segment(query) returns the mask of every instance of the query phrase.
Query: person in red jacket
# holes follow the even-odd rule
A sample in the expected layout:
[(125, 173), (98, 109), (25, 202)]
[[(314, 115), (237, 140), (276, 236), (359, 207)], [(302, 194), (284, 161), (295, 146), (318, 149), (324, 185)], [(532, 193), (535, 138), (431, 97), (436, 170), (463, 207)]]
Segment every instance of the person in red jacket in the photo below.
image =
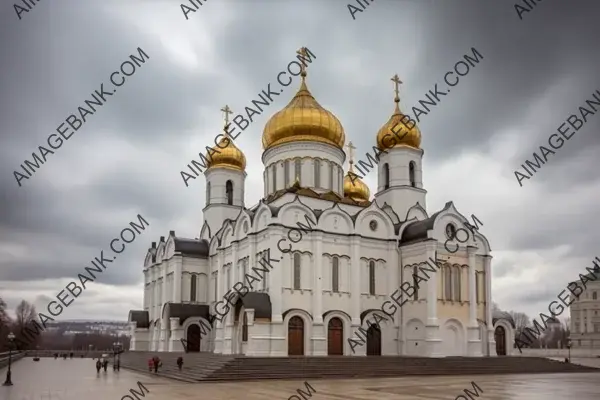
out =
[(154, 366), (154, 362), (153, 358), (149, 358), (148, 361), (148, 367), (150, 372), (152, 372), (153, 366)]

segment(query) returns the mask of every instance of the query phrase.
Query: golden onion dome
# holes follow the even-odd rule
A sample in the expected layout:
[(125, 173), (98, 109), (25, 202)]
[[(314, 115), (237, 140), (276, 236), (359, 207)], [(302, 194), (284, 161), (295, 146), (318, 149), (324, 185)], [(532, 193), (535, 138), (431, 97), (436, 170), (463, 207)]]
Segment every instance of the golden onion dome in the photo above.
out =
[(349, 170), (345, 176), (343, 182), (343, 189), (344, 197), (348, 197), (357, 202), (369, 201), (370, 197), (370, 191), (367, 185), (361, 180), (359, 176), (354, 173), (353, 168), (353, 157), (352, 150), (356, 148), (349, 142), (348, 146), (350, 153), (349, 166)]
[(399, 105), (398, 84), (402, 83), (396, 74), (392, 79), (396, 85), (394, 102), (396, 103), (394, 112), (386, 124), (384, 124), (377, 134), (377, 147), (381, 150), (385, 150), (397, 147), (407, 146), (418, 149), (421, 143), (421, 133), (415, 121), (413, 128), (409, 128), (402, 123), (403, 117), (405, 122), (410, 126), (411, 124), (401, 111)]
[(306, 71), (302, 68), (302, 80), (300, 88), (288, 105), (271, 117), (265, 126), (262, 138), (262, 143), (265, 150), (284, 143), (309, 141), (329, 144), (342, 149), (345, 142), (345, 135), (342, 125), (335, 115), (321, 106), (307, 88), (305, 81)]
[(213, 151), (209, 152), (206, 157), (208, 161), (207, 169), (214, 168), (226, 168), (241, 171), (245, 171), (246, 165), (246, 158), (242, 151), (235, 145), (233, 140), (228, 134), (227, 129), (229, 124), (228, 115), (232, 113), (228, 106), (225, 106), (221, 111), (225, 112), (225, 120), (224, 135), (216, 146), (212, 147)]

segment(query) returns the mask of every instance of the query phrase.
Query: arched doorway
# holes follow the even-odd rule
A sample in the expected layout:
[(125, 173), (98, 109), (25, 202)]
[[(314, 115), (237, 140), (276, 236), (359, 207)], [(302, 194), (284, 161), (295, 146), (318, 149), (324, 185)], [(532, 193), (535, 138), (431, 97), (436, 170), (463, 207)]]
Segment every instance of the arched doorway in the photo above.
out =
[(187, 329), (187, 352), (200, 352), (200, 344), (201, 338), (199, 325), (195, 324), (191, 324)]
[(288, 327), (288, 355), (304, 355), (304, 322), (302, 318), (298, 316), (294, 316), (289, 320)]
[(381, 332), (378, 326), (374, 324), (371, 324), (367, 332), (367, 356), (381, 356)]
[(328, 325), (328, 355), (343, 355), (343, 325), (342, 321), (338, 318), (330, 318)]
[(505, 327), (499, 326), (495, 329), (494, 335), (496, 344), (496, 352), (498, 356), (502, 356), (506, 355), (506, 332), (504, 328)]

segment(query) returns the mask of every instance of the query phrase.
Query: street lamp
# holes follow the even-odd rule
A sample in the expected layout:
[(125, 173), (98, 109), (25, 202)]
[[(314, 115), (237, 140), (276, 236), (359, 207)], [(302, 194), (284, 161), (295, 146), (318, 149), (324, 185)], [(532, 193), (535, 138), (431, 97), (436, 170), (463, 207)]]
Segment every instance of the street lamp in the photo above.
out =
[(7, 372), (5, 381), (2, 386), (12, 386), (13, 384), (11, 378), (11, 372), (12, 352), (12, 344), (15, 338), (15, 335), (11, 332), (10, 332), (7, 337), (9, 342), (9, 359)]
[(117, 343), (115, 342), (113, 342), (113, 370), (116, 370), (116, 355)]
[(571, 363), (571, 347), (572, 343), (570, 339), (567, 339), (568, 356), (568, 363)]

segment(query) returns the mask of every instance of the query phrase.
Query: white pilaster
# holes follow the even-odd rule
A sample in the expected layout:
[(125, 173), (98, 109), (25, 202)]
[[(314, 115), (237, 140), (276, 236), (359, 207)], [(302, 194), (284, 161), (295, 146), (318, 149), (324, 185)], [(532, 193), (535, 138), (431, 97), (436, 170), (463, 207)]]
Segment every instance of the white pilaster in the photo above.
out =
[[(439, 324), (437, 313), (438, 289), (438, 285), (437, 281), (438, 277), (438, 273), (430, 274), (430, 277), (427, 282), (427, 291), (426, 295), (427, 299), (426, 343), (428, 356), (431, 357), (440, 357), (442, 354)], [(437, 241), (430, 241), (426, 243), (427, 260), (428, 259), (436, 260)]]
[(269, 262), (271, 266), (266, 266), (269, 270), (268, 276), (269, 282), (269, 295), (271, 300), (272, 314), (271, 319), (272, 323), (280, 323), (283, 321), (282, 314), (282, 292), (284, 260), (283, 255), (277, 247), (277, 243), (288, 231), (280, 227), (274, 228), (277, 234), (270, 237), (269, 246), (269, 258), (277, 261)]
[(175, 266), (174, 277), (173, 299), (172, 300), (173, 302), (178, 303), (182, 302), (181, 290), (182, 286), (182, 257), (183, 256), (179, 255), (174, 257)]
[(360, 239), (357, 237), (351, 237), (351, 274), (352, 278), (351, 287), (351, 308), (352, 312), (351, 316), (353, 329), (360, 326), (361, 303), (360, 268)]
[(492, 309), (491, 276), (491, 263), (492, 257), (488, 255), (483, 258), (484, 263), (485, 291), (485, 309), (487, 332), (488, 336), (489, 356), (496, 356), (496, 345), (495, 341), (492, 314)]
[(467, 246), (468, 258), (468, 283), (469, 305), (469, 320), (467, 330), (467, 355), (473, 357), (478, 357), (482, 356), (481, 349), (481, 341), (479, 337), (480, 328), (477, 319), (476, 285), (475, 268), (476, 270), (476, 254), (477, 248), (472, 246)]

